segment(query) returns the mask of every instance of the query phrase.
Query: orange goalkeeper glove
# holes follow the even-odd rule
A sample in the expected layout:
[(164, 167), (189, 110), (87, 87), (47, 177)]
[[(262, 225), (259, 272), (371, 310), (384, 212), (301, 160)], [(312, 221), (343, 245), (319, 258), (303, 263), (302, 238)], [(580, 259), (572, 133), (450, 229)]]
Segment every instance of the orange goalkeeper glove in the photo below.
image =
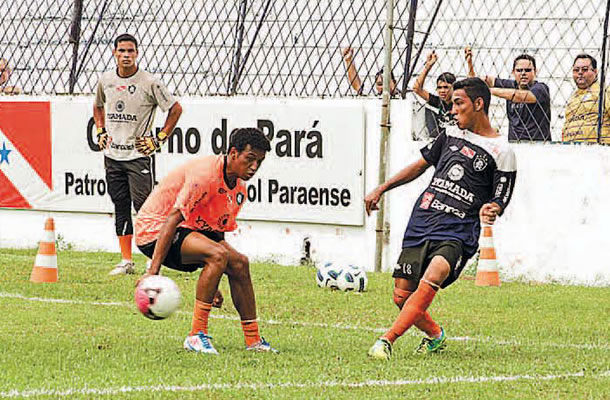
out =
[(168, 139), (169, 135), (163, 131), (161, 131), (155, 136), (145, 136), (137, 137), (135, 142), (136, 148), (139, 152), (147, 156), (159, 150), (163, 144)]
[(106, 148), (108, 141), (108, 135), (106, 129), (107, 128), (98, 128), (97, 131), (97, 141), (99, 149), (102, 150)]

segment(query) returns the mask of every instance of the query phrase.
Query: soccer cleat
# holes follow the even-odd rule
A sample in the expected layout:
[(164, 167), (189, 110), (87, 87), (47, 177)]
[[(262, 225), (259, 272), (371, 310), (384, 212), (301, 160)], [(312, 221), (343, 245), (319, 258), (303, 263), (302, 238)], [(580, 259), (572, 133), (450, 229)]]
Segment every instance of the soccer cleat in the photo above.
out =
[(183, 346), (185, 350), (190, 351), (201, 353), (214, 354), (218, 354), (217, 350), (213, 346), (211, 342), (212, 337), (207, 335), (200, 331), (195, 335), (187, 336), (184, 342)]
[(382, 337), (383, 338), (379, 338), (369, 350), (368, 353), (369, 356), (376, 359), (389, 360), (391, 356), (392, 350), (392, 345), (387, 339)]
[(416, 350), (417, 353), (431, 353), (440, 352), (445, 349), (446, 345), (446, 337), (445, 332), (443, 328), (441, 328), (441, 337), (432, 339), (428, 338), (423, 338), (422, 341)]
[(271, 347), (269, 343), (263, 338), (261, 336), (261, 340), (254, 344), (246, 347), (247, 352), (248, 351), (261, 352), (266, 352), (279, 353), (279, 351)]
[(123, 261), (115, 265), (114, 270), (110, 271), (109, 275), (133, 274), (135, 273), (135, 264), (132, 262), (123, 262)]

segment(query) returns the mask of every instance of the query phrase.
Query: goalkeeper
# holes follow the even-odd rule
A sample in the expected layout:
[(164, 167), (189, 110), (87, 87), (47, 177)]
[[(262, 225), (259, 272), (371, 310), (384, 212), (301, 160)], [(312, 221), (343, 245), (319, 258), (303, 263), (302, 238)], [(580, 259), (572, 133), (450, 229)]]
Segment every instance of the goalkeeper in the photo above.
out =
[[(93, 110), (93, 114), (97, 130), (97, 144), (104, 153), (107, 188), (115, 209), (115, 223), (122, 259), (109, 274), (113, 275), (135, 273), (132, 259), (132, 244), (133, 228), (131, 216), (132, 202), (136, 213), (151, 192), (155, 182), (153, 154), (158, 151), (173, 131), (183, 110), (180, 105), (159, 79), (139, 68), (136, 62), (138, 55), (138, 42), (132, 35), (122, 34), (115, 39), (113, 53), (116, 60), (117, 68), (103, 73), (99, 79)], [(157, 106), (168, 113), (165, 123), (161, 131), (154, 133), (151, 129)]]

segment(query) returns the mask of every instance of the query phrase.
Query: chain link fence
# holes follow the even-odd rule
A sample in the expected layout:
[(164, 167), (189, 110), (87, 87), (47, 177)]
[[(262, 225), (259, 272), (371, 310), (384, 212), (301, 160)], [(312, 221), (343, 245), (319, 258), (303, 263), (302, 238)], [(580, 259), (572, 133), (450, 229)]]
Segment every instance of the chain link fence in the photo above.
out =
[[(28, 94), (93, 94), (99, 73), (115, 66), (111, 53), (114, 37), (127, 31), (139, 38), (139, 62), (141, 67), (161, 77), (171, 91), (180, 96), (245, 95), (266, 96), (322, 97), (376, 96), (376, 75), (383, 65), (383, 34), (386, 16), (386, 2), (367, 0), (316, 2), (301, 0), (278, 2), (269, 0), (201, 1), (166, 2), (158, 0), (135, 0), (131, 2), (66, 0), (17, 0), (13, 3), (0, 5), (0, 48), (1, 90), (6, 93), (17, 92)], [(602, 45), (606, 4), (601, 0), (538, 0), (492, 1), (474, 0), (431, 1), (397, 0), (394, 7), (393, 72), (402, 96), (413, 96), (410, 89), (422, 70), (427, 54), (433, 50), (439, 57), (423, 86), (430, 93), (436, 92), (436, 77), (442, 72), (453, 72), (458, 79), (468, 76), (463, 47), (472, 46), (474, 71), (477, 75), (511, 79), (514, 58), (525, 52), (536, 58), (537, 80), (549, 86), (549, 140), (561, 141), (567, 103), (575, 89), (572, 71), (573, 58), (580, 53), (588, 53), (597, 59), (599, 75), (604, 70)], [(504, 133), (508, 132), (510, 123), (505, 100), (494, 96), (490, 115), (494, 126)], [(428, 137), (425, 121), (424, 102), (419, 102), (414, 137)], [(348, 78), (348, 68), (351, 64), (360, 84), (356, 89), (353, 77)], [(514, 121), (531, 117), (526, 109)], [(527, 130), (521, 140), (529, 140), (535, 136)], [(344, 53), (353, 57), (346, 63)]]

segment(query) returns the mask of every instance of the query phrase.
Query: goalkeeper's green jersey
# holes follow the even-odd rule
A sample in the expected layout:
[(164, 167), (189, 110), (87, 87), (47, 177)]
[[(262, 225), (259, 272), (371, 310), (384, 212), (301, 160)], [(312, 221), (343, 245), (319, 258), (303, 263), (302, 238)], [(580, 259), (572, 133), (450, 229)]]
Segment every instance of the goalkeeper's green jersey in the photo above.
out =
[(107, 157), (119, 161), (125, 161), (143, 157), (135, 148), (135, 138), (151, 134), (151, 129), (157, 105), (165, 112), (177, 101), (161, 81), (149, 73), (138, 68), (135, 74), (124, 78), (119, 76), (117, 70), (107, 71), (101, 75), (98, 83), (95, 101), (95, 106), (105, 108), (105, 126), (109, 136), (109, 142), (104, 152)]

